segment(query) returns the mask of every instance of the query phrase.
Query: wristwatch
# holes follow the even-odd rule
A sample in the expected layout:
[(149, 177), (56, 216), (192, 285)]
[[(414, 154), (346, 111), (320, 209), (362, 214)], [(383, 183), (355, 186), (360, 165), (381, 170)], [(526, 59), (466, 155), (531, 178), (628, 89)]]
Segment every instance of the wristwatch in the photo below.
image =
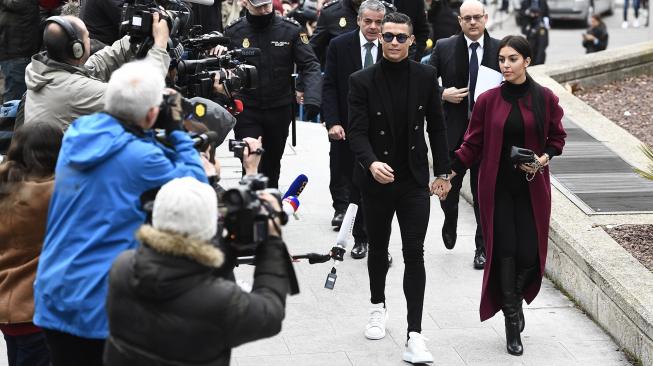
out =
[(448, 174), (441, 174), (436, 176), (436, 179), (441, 179), (447, 181), (451, 180), (450, 179), (450, 175)]

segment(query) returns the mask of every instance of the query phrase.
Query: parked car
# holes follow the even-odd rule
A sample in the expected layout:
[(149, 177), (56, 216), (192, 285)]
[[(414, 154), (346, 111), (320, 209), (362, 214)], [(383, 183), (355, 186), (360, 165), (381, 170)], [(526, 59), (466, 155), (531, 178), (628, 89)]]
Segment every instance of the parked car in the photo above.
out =
[[(597, 13), (603, 15), (611, 15), (614, 4), (614, 0), (547, 0), (549, 8), (550, 20), (569, 20), (583, 22), (584, 26), (590, 15)], [(521, 26), (522, 22), (520, 11), (515, 11), (516, 23)], [(512, 0), (513, 8), (520, 9), (521, 5), (521, 0)]]

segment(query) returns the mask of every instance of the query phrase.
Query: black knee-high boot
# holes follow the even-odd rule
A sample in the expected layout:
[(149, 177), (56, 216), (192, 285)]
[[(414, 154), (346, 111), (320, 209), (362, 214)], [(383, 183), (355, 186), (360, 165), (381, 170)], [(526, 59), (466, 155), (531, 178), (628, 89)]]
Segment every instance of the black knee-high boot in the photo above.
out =
[(508, 354), (516, 355), (522, 355), (523, 351), (523, 346), (520, 337), (520, 332), (518, 300), (516, 293), (516, 272), (515, 259), (511, 257), (501, 259), (500, 268), (500, 275), (501, 289), (503, 300), (503, 311), (505, 319), (505, 329)]
[(524, 298), (524, 290), (526, 286), (532, 279), (534, 275), (538, 269), (538, 267), (531, 267), (529, 268), (521, 269), (517, 272), (516, 279), (515, 288), (517, 299), (519, 319), (520, 332), (523, 332), (525, 325), (525, 318), (523, 312), (522, 306)]

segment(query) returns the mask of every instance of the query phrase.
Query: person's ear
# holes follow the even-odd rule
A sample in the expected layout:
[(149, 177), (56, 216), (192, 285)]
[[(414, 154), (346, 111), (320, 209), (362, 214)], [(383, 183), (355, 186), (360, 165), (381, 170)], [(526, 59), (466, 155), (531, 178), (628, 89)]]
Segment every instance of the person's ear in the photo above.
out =
[(524, 66), (525, 68), (529, 66), (531, 62), (531, 58), (529, 57), (527, 57), (524, 61)]
[(410, 35), (409, 39), (410, 41), (409, 46), (411, 46), (415, 41), (415, 37), (414, 35)]

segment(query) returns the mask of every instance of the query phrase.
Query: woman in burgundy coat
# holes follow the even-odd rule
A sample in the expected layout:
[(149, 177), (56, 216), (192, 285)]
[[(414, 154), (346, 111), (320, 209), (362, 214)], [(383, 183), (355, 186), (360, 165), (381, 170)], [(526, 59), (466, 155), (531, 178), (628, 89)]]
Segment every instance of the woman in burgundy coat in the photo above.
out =
[[(561, 154), (566, 135), (561, 122), (563, 112), (553, 91), (539, 85), (527, 74), (526, 69), (531, 61), (531, 50), (527, 41), (522, 36), (507, 36), (500, 43), (498, 56), (500, 68), (505, 80), (502, 85), (484, 93), (477, 98), (463, 144), (456, 152), (453, 170), (461, 173), (480, 159), (478, 194), (481, 213), (481, 223), (486, 244), (488, 262), (485, 266), (480, 307), (480, 317), (483, 322), (501, 309), (504, 313), (508, 353), (520, 356), (523, 352), (520, 335), (525, 325), (521, 305), (524, 298), (529, 304), (539, 292), (546, 259), (551, 203), (551, 191), (548, 164), (551, 158)], [(512, 145), (529, 149), (536, 153), (537, 162), (530, 165), (522, 164), (516, 167), (509, 158)]]

